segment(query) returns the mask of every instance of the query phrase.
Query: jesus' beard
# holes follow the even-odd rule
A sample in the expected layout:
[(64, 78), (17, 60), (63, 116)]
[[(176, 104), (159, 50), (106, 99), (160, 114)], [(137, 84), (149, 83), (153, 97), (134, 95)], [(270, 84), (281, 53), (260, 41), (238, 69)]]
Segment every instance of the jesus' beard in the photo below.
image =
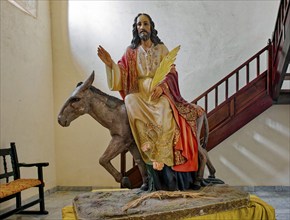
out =
[(141, 31), (143, 32), (139, 33), (139, 36), (142, 41), (146, 41), (150, 39), (150, 37), (151, 33), (149, 33), (146, 31)]

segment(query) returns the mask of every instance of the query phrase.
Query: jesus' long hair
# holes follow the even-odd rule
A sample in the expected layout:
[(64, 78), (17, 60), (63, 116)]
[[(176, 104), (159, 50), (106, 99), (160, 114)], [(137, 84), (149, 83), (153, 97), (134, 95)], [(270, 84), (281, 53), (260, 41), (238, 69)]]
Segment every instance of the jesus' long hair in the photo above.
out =
[(132, 33), (133, 35), (133, 39), (132, 39), (130, 47), (133, 49), (135, 49), (140, 45), (141, 41), (141, 40), (138, 34), (137, 25), (137, 20), (139, 16), (143, 15), (148, 17), (150, 22), (151, 29), (151, 33), (150, 38), (154, 45), (160, 44), (164, 44), (163, 43), (158, 36), (157, 37), (158, 32), (155, 28), (155, 25), (153, 21), (149, 15), (145, 13), (140, 13), (135, 17), (134, 21)]

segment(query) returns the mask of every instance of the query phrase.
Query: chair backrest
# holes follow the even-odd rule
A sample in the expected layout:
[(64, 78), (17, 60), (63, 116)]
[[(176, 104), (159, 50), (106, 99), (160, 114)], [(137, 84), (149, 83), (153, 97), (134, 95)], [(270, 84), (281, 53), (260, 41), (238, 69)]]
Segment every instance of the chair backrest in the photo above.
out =
[(9, 182), (9, 178), (13, 178), (15, 180), (20, 178), (20, 173), (18, 164), (18, 160), (15, 143), (11, 142), (13, 143), (10, 143), (10, 148), (6, 148), (0, 149), (0, 161), (2, 165), (1, 164), (0, 173), (0, 181), (3, 182), (3, 178), (7, 184)]

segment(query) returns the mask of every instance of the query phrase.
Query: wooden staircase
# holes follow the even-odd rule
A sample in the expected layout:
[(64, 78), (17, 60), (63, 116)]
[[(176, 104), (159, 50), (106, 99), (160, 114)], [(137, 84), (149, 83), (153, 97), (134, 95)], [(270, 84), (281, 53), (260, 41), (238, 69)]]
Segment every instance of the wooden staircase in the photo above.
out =
[[(280, 90), (278, 98), (275, 100), (274, 101), (275, 104), (290, 104), (290, 90), (289, 88), (285, 89), (281, 88), (281, 90)], [(283, 81), (287, 86), (287, 84), (290, 85), (290, 73), (286, 73)], [(289, 69), (289, 64), (288, 67)]]
[[(290, 23), (289, 4), (290, 0), (281, 0), (275, 27), (272, 38), (266, 46), (237, 68), (194, 100), (191, 102), (202, 106), (206, 111), (208, 116), (210, 133), (207, 148), (208, 152), (224, 140), (249, 122), (274, 104), (290, 104), (290, 89), (281, 89), (284, 81), (290, 80), (290, 74), (286, 72), (288, 68), (290, 57), (290, 52), (289, 48), (290, 42)], [(131, 180), (133, 187), (140, 187), (142, 182), (138, 167), (133, 163), (133, 168), (127, 171), (126, 166), (126, 153), (121, 156), (121, 172)]]
[[(274, 104), (290, 104), (290, 93), (289, 89), (281, 89), (282, 85), (285, 80), (289, 80), (289, 74), (285, 74), (288, 68), (290, 57), (290, 52), (289, 48), (290, 42), (290, 27), (289, 0), (282, 0), (280, 5), (272, 40), (269, 40), (268, 45), (253, 56), (217, 83), (194, 100), (192, 102), (204, 107), (208, 114), (210, 131), (209, 140), (207, 148), (208, 152), (228, 137), (260, 114)], [(209, 111), (209, 99), (214, 102), (213, 109)], [(231, 88), (235, 91), (228, 95)], [(221, 90), (224, 92), (223, 96), (219, 95)]]
[(272, 55), (271, 59), (272, 65), (271, 69), (272, 85), (271, 94), (273, 99), (275, 103), (290, 104), (289, 90), (281, 90), (284, 80), (289, 80), (289, 74), (286, 73), (289, 65), (290, 55), (289, 46), (290, 48), (290, 13), (289, 15), (290, 0), (281, 0), (278, 12), (278, 14), (272, 39), (272, 44), (271, 51)]
[[(217, 83), (194, 100), (193, 103), (200, 105), (206, 110), (208, 116), (210, 133), (207, 148), (208, 152), (209, 151), (246, 124), (271, 106), (273, 102), (271, 96), (268, 84), (270, 75), (268, 70), (268, 66), (262, 66), (261, 59), (266, 57), (269, 52), (270, 45), (268, 45), (224, 78)], [(209, 99), (214, 106), (210, 108)]]

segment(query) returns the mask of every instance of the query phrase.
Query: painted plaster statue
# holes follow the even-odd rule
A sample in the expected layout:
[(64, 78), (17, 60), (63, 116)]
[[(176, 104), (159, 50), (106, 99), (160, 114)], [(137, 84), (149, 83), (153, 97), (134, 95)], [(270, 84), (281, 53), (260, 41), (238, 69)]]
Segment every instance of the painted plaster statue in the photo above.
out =
[(119, 91), (124, 99), (131, 129), (134, 138), (142, 157), (146, 164), (152, 183), (154, 190), (184, 190), (189, 189), (193, 186), (194, 178), (192, 174), (198, 170), (198, 159), (199, 137), (197, 134), (197, 119), (205, 114), (204, 110), (196, 105), (189, 103), (181, 97), (178, 84), (178, 74), (174, 64), (171, 68), (165, 79), (152, 89), (151, 83), (156, 71), (162, 60), (169, 52), (167, 48), (157, 35), (157, 31), (154, 23), (148, 14), (138, 14), (134, 20), (133, 29), (133, 38), (130, 45), (120, 60), (116, 64), (112, 59), (109, 53), (101, 46), (98, 47), (97, 52), (99, 57), (106, 65), (107, 79), (110, 90)]
[[(76, 87), (63, 105), (58, 115), (58, 122), (62, 127), (67, 127), (76, 119), (85, 114), (88, 114), (103, 126), (109, 130), (112, 138), (103, 154), (99, 159), (99, 163), (107, 170), (122, 187), (129, 188), (133, 188), (130, 179), (124, 174), (118, 171), (113, 165), (111, 161), (122, 153), (126, 153), (128, 151), (132, 154), (133, 158), (139, 169), (142, 179), (142, 184), (140, 189), (145, 191), (150, 190), (151, 192), (155, 188), (149, 187), (148, 174), (144, 162), (134, 140), (129, 123), (124, 101), (105, 93), (96, 88), (92, 85), (95, 76), (94, 72), (82, 83), (78, 83)], [(198, 148), (199, 166), (193, 186), (197, 188), (208, 183), (224, 183), (215, 177), (215, 170), (209, 158), (205, 149), (207, 142), (209, 132), (207, 119), (205, 114), (197, 119), (197, 135), (199, 136), (204, 125), (204, 137), (202, 143)], [(208, 168), (210, 176), (206, 179), (203, 178), (205, 166)]]

